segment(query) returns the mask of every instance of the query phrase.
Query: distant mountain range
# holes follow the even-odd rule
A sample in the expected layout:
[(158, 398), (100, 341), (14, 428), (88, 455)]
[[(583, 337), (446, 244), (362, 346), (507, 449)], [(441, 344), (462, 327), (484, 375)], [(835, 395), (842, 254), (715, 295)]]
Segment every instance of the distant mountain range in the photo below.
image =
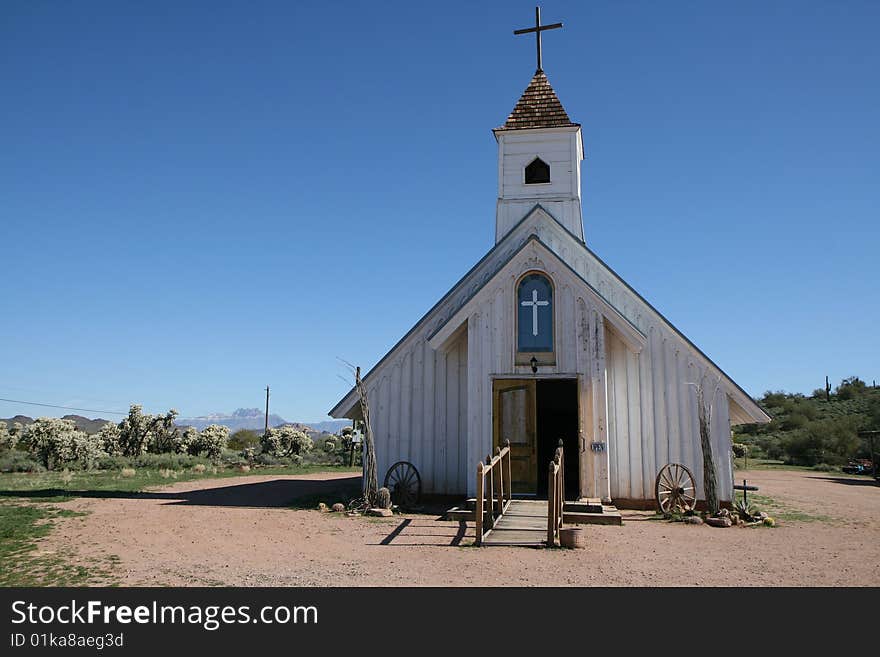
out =
[[(216, 413), (210, 415), (192, 418), (178, 418), (175, 424), (182, 427), (191, 426), (201, 430), (212, 424), (227, 426), (233, 432), (242, 429), (247, 429), (259, 431), (263, 430), (265, 421), (264, 412), (257, 408), (250, 409), (238, 409), (231, 414)], [(286, 425), (291, 425), (302, 431), (310, 431), (322, 433), (336, 433), (344, 427), (352, 425), (349, 420), (332, 420), (309, 423), (295, 422), (289, 422), (277, 414), (269, 414), (269, 427), (275, 427)], [(73, 420), (79, 430), (90, 434), (98, 432), (102, 426), (111, 421), (103, 419), (91, 419), (77, 415), (64, 415), (63, 419)], [(0, 418), (0, 422), (5, 422), (9, 428), (16, 422), (26, 425), (35, 421), (31, 417), (20, 415), (6, 419)]]
[[(201, 430), (212, 424), (227, 426), (233, 432), (242, 429), (260, 431), (264, 430), (265, 418), (264, 411), (258, 408), (239, 408), (231, 414), (215, 413), (210, 415), (191, 418), (178, 418), (176, 424), (180, 426), (191, 426)], [(352, 423), (348, 420), (334, 420), (309, 423), (305, 422), (290, 422), (276, 414), (269, 414), (269, 427), (275, 427), (286, 425), (291, 425), (302, 431), (310, 431), (335, 433)]]
[[(83, 431), (89, 434), (97, 433), (104, 425), (112, 421), (98, 418), (92, 419), (77, 415), (66, 415), (61, 419), (73, 420), (78, 430)], [(0, 418), (0, 422), (5, 422), (7, 426), (11, 428), (15, 423), (19, 423), (23, 425), (29, 425), (35, 420), (29, 416), (18, 415), (7, 419)]]

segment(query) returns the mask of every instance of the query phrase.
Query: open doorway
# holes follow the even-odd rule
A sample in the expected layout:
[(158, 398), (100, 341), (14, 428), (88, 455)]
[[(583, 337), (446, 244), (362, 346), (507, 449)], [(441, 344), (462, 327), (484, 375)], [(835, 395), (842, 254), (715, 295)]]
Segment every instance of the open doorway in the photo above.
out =
[(548, 492), (548, 468), (559, 441), (564, 442), (566, 498), (575, 500), (579, 491), (579, 432), (577, 379), (496, 379), (493, 383), (493, 420), (494, 448), (509, 442), (511, 451), (511, 473), (513, 494), (546, 497)]
[(561, 439), (565, 457), (565, 499), (576, 499), (579, 491), (579, 452), (578, 388), (576, 379), (545, 379), (537, 381), (536, 392), (536, 427), (537, 449), (537, 494), (541, 497), (546, 497), (548, 490), (548, 466)]

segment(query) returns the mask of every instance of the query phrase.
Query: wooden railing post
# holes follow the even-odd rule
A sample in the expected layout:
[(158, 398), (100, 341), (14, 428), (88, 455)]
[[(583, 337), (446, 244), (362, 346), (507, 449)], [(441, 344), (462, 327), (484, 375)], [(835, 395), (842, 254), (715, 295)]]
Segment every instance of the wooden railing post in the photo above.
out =
[(496, 447), (496, 455), (493, 461), (493, 466), (497, 465), (498, 472), (494, 495), (495, 502), (497, 506), (497, 513), (499, 516), (503, 514), (504, 510), (503, 491), (503, 472), (501, 452), (500, 447)]
[(556, 478), (555, 462), (551, 460), (549, 467), (548, 478), (549, 482), (548, 491), (548, 519), (547, 542), (548, 547), (555, 547), (555, 524), (556, 502), (555, 498), (557, 485)]
[(495, 518), (493, 496), (494, 498), (494, 470), (492, 466), (492, 459), (491, 454), (487, 454), (486, 460), (487, 468), (488, 480), (486, 488), (486, 506), (489, 523), (490, 528), (494, 527)]
[(506, 455), (507, 459), (506, 477), (505, 479), (507, 483), (508, 487), (508, 492), (507, 499), (512, 501), (512, 477), (511, 472), (512, 468), (511, 463), (510, 440), (508, 438), (505, 442)]
[(477, 465), (476, 491), (475, 510), (475, 531), (476, 535), (475, 544), (478, 546), (482, 545), (483, 533), (483, 510), (484, 476), (483, 464), (480, 461)]

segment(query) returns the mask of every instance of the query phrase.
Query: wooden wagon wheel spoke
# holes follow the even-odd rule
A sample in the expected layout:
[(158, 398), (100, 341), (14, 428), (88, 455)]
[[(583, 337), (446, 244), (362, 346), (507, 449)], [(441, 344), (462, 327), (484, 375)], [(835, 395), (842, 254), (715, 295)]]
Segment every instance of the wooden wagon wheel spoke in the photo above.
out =
[(696, 501), (696, 489), (693, 476), (686, 466), (676, 463), (670, 463), (662, 467), (655, 481), (655, 497), (659, 510), (664, 514), (677, 511), (688, 512), (694, 509)]
[(391, 493), (393, 503), (403, 507), (416, 505), (421, 492), (421, 480), (418, 471), (413, 464), (401, 460), (390, 467), (386, 475), (384, 485)]

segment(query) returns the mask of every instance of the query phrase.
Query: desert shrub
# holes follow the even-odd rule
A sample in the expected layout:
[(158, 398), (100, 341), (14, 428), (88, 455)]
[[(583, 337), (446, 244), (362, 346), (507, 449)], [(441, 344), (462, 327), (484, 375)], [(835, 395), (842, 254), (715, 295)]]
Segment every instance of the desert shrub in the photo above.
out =
[(254, 462), (259, 465), (269, 466), (280, 465), (284, 464), (285, 460), (283, 459), (264, 452), (263, 452), (255, 456)]
[(323, 451), (329, 454), (334, 453), (337, 449), (337, 443), (332, 437), (328, 437), (328, 438), (324, 440), (322, 445)]
[(121, 469), (120, 473), (122, 477), (129, 478), (136, 476), (136, 470), (130, 467), (126, 467)]
[(783, 438), (782, 445), (788, 461), (792, 464), (810, 466), (822, 463), (837, 465), (844, 463), (859, 447), (861, 442), (857, 434), (859, 423), (858, 419), (850, 416), (816, 421), (810, 423), (802, 429), (792, 432)]
[(200, 432), (198, 440), (196, 452), (209, 458), (214, 459), (220, 458), (227, 444), (229, 435), (229, 431), (228, 427), (220, 425), (210, 425)]
[(288, 426), (284, 426), (270, 429), (261, 439), (262, 452), (275, 457), (285, 457), (300, 456), (311, 451), (314, 445), (312, 440), (303, 432)]
[(256, 431), (245, 429), (240, 429), (231, 434), (228, 442), (228, 446), (230, 449), (241, 450), (248, 448), (256, 448), (260, 443), (260, 437)]
[(18, 450), (8, 450), (0, 455), (0, 472), (8, 473), (19, 472), (41, 472), (45, 470), (44, 466), (25, 452)]
[(131, 465), (131, 459), (120, 455), (111, 455), (105, 454), (96, 460), (95, 467), (100, 470), (118, 470)]
[(732, 443), (732, 451), (735, 458), (744, 458), (747, 454), (749, 450), (747, 445), (740, 443)]
[(240, 466), (248, 463), (248, 459), (240, 453), (240, 452), (228, 449), (224, 449), (218, 459), (225, 465), (232, 466)]
[(203, 464), (197, 464), (192, 468), (193, 472), (200, 474), (204, 473), (206, 470), (206, 466)]
[(848, 400), (853, 399), (863, 394), (867, 388), (865, 382), (856, 376), (851, 376), (843, 380), (836, 390), (836, 393), (839, 399), (844, 400)]
[(156, 470), (166, 469), (177, 470), (188, 468), (200, 463), (207, 464), (206, 459), (186, 454), (173, 453), (161, 454), (153, 454), (147, 453), (140, 456), (130, 459), (128, 464), (138, 468)]
[(835, 467), (826, 463), (819, 463), (812, 466), (812, 470), (822, 472), (831, 472), (837, 470)]

